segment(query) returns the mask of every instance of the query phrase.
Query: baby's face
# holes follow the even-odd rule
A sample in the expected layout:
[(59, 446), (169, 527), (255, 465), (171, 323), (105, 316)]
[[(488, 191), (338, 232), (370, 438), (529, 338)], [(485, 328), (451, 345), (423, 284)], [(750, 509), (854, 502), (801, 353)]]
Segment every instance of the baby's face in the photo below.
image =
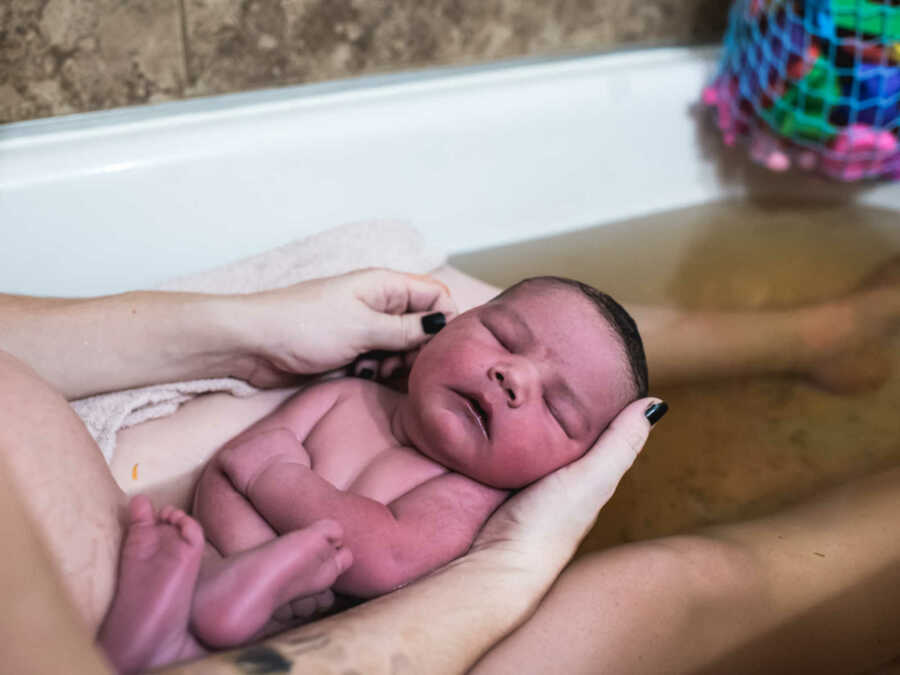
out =
[(627, 401), (630, 377), (621, 343), (595, 306), (576, 289), (537, 282), (518, 287), (510, 294), (474, 309), (453, 320), (422, 349), (410, 373), (405, 429), (418, 450), (453, 470), (495, 487), (518, 488), (581, 456)]

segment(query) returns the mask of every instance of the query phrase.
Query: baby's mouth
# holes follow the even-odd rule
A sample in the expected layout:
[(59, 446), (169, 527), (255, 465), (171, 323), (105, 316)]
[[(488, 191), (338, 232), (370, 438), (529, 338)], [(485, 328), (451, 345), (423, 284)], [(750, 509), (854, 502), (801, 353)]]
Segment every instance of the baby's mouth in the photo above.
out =
[(457, 392), (463, 399), (466, 403), (467, 410), (475, 422), (480, 428), (486, 438), (490, 438), (489, 429), (490, 415), (476, 398), (461, 392)]

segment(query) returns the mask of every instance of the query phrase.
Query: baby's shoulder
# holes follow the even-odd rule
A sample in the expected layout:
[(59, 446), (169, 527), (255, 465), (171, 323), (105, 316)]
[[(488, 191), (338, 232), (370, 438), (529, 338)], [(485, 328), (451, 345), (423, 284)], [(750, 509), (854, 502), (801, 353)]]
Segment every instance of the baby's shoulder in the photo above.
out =
[(312, 401), (319, 401), (326, 400), (334, 403), (351, 402), (355, 400), (369, 400), (374, 399), (389, 402), (393, 396), (399, 396), (399, 394), (380, 384), (358, 378), (342, 377), (314, 383), (306, 386), (291, 397), (285, 404), (292, 406), (300, 406), (307, 405)]

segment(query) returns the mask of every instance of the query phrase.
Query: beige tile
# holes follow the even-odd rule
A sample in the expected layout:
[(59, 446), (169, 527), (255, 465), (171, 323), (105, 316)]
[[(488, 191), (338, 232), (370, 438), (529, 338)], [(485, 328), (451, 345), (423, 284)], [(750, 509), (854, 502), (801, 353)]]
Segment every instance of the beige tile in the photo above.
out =
[[(167, 0), (0, 0), (0, 122), (173, 99), (439, 65), (457, 65), (528, 56), (554, 55), (636, 44), (656, 44), (716, 39), (722, 32), (728, 0), (325, 0), (182, 0)], [(182, 19), (187, 32), (186, 46), (181, 39)]]
[(2, 13), (4, 35), (0, 43), (0, 122), (144, 103), (155, 100), (183, 97), (185, 76), (178, 0), (17, 0), (3, 4)]
[(640, 0), (593, 2), (571, 0), (548, 2), (513, 0), (294, 0), (185, 0), (190, 93), (201, 95), (438, 65), (455, 65), (518, 57), (547, 55), (608, 48), (623, 44), (692, 41), (699, 35), (705, 40), (722, 30), (727, 3), (723, 0)]

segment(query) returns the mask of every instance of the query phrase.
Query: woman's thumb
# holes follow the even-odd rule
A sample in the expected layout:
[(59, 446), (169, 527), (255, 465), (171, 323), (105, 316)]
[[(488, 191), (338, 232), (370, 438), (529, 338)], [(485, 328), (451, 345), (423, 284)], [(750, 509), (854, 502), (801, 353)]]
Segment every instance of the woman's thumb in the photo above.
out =
[(370, 341), (369, 349), (382, 349), (396, 351), (405, 351), (418, 347), (430, 337), (441, 330), (446, 324), (446, 315), (441, 312), (414, 312), (399, 315), (379, 314), (372, 323), (369, 335)]
[(632, 465), (647, 440), (652, 425), (660, 419), (667, 409), (666, 403), (657, 398), (644, 398), (633, 402), (624, 408), (613, 420), (588, 452), (580, 459), (567, 467), (582, 476), (578, 483), (589, 489), (593, 499), (603, 500), (592, 506), (598, 510), (611, 497), (622, 477)]

